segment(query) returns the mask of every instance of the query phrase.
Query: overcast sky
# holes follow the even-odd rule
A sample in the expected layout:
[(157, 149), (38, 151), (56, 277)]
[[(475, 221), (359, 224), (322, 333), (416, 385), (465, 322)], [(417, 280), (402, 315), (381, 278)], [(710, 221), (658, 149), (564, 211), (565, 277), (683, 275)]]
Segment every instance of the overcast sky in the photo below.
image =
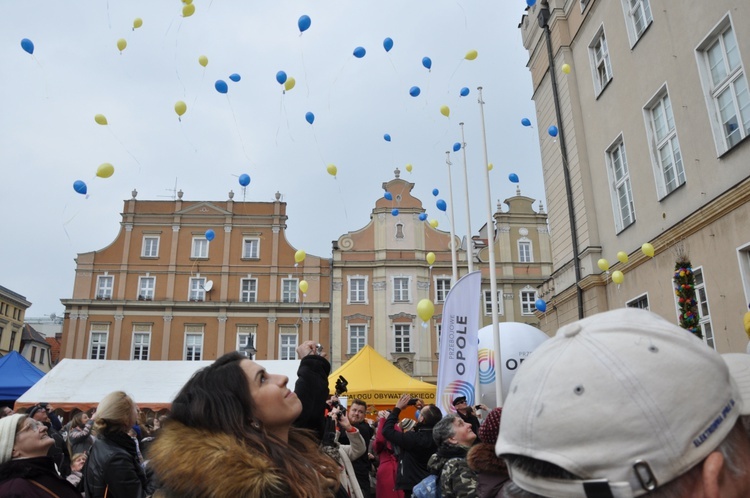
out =
[[(195, 0), (195, 14), (185, 18), (179, 0), (80, 0), (69, 2), (4, 0), (0, 22), (0, 157), (3, 223), (0, 284), (32, 301), (27, 318), (64, 311), (59, 299), (72, 295), (76, 254), (103, 249), (117, 237), (123, 204), (137, 188), (139, 200), (172, 199), (175, 185), (188, 201), (225, 201), (231, 189), (237, 200), (272, 201), (277, 190), (287, 203), (289, 243), (323, 258), (331, 256), (331, 240), (367, 225), (372, 208), (398, 166), (441, 229), (449, 230), (449, 218), (435, 207), (436, 198), (448, 200), (449, 178), (445, 154), (460, 137), (459, 121), (465, 122), (473, 235), (487, 220), (478, 88), (483, 85), (493, 207), (516, 192), (507, 175), (517, 173), (523, 195), (544, 200), (539, 147), (540, 136), (533, 107), (531, 81), (518, 25), (527, 4), (521, 0), (304, 1), (284, 0)], [(466, 235), (461, 153), (452, 153), (456, 233)], [(275, 77), (281, 69), (296, 80), (296, 86), (284, 94)], [(100, 164), (111, 163), (116, 172), (108, 179), (95, 176)], [(311, 27), (300, 35), (298, 18), (308, 14)], [(73, 191), (75, 180), (87, 183), (88, 197)], [(176, 101), (185, 101), (187, 109), (180, 122), (174, 108)], [(221, 78), (229, 85), (227, 94), (217, 92), (213, 84)], [(33, 56), (20, 47), (24, 37), (35, 43)], [(244, 192), (237, 179), (245, 172), (252, 180)], [(110, 124), (101, 127), (93, 118), (102, 113)], [(336, 179), (326, 172), (327, 163), (338, 167)], [(364, 46), (367, 55), (355, 59), (353, 50)], [(382, 46), (386, 36), (394, 41), (389, 53)], [(431, 72), (422, 65), (423, 56), (432, 59)], [(128, 45), (120, 54), (116, 44), (123, 37)], [(422, 89), (418, 98), (408, 94), (413, 85)], [(463, 58), (472, 49), (479, 53), (474, 61)], [(307, 111), (316, 115), (312, 126), (304, 119)], [(449, 119), (439, 113), (442, 105), (450, 107)], [(520, 124), (525, 116), (533, 122), (531, 129)], [(471, 89), (468, 97), (459, 96), (462, 86)], [(133, 30), (134, 19), (142, 18), (142, 27)], [(205, 68), (198, 63), (202, 54), (209, 59)], [(238, 83), (228, 79), (234, 73), (241, 75)]]

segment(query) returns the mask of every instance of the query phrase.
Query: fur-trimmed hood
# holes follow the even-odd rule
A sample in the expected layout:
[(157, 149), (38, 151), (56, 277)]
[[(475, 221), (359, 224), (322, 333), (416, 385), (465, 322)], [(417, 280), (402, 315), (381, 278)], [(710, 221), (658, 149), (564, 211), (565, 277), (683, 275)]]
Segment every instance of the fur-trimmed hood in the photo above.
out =
[(467, 455), (467, 461), (471, 469), (478, 473), (487, 473), (508, 475), (507, 468), (504, 461), (495, 454), (495, 446), (487, 443), (478, 443), (471, 448)]
[(153, 468), (161, 487), (157, 496), (195, 498), (220, 498), (241, 497), (246, 498), (287, 497), (291, 495), (282, 473), (271, 461), (228, 434), (210, 432), (187, 427), (175, 421), (171, 422), (160, 430), (156, 439), (149, 449), (149, 466)]

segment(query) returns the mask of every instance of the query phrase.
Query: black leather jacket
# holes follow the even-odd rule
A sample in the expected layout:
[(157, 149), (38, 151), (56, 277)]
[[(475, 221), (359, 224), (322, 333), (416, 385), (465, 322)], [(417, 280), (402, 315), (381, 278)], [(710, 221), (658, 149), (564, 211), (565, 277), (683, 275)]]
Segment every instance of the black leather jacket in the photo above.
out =
[(117, 431), (104, 435), (100, 435), (92, 447), (84, 469), (84, 489), (86, 498), (103, 498), (107, 489), (107, 498), (142, 498), (152, 493), (144, 471), (138, 459), (134, 441), (126, 433)]
[(398, 465), (398, 471), (396, 479), (396, 489), (410, 490), (419, 482), (430, 474), (427, 464), (432, 454), (438, 450), (432, 434), (432, 427), (427, 427), (417, 424), (416, 429), (407, 433), (397, 432), (394, 425), (399, 422), (400, 409), (395, 407), (383, 425), (383, 436), (394, 445), (399, 447), (401, 452), (401, 458)]

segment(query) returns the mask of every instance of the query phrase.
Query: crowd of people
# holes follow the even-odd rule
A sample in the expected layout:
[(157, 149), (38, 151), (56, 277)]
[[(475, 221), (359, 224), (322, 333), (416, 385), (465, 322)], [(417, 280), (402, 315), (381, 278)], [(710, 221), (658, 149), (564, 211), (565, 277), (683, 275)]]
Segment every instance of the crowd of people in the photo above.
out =
[[(436, 497), (453, 498), (530, 498), (543, 497), (626, 498), (645, 496), (652, 498), (736, 498), (750, 496), (750, 354), (718, 354), (693, 335), (648, 311), (628, 309), (602, 313), (565, 326), (529, 356), (517, 373), (501, 409), (469, 404), (463, 395), (453, 399), (454, 412), (445, 414), (436, 406), (402, 395), (392, 409), (379, 411), (375, 420), (368, 419), (368, 405), (360, 399), (348, 399), (348, 407), (328, 392), (329, 361), (308, 341), (296, 350), (301, 359), (296, 386), (289, 386), (287, 377), (272, 373), (237, 352), (229, 353), (194, 374), (177, 395), (167, 416), (147, 418), (128, 394), (118, 391), (105, 396), (95, 411), (75, 414), (65, 426), (49, 404), (40, 404), (19, 415), (7, 407), (0, 411), (0, 497), (172, 498), (281, 497), (380, 498)], [(417, 410), (413, 418), (402, 412), (415, 403)]]

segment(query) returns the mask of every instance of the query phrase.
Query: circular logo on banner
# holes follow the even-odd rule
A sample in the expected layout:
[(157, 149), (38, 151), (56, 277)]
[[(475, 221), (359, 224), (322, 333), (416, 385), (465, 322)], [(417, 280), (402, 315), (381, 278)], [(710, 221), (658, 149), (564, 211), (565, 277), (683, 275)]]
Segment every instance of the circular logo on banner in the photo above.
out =
[(490, 349), (479, 349), (478, 354), (478, 362), (479, 380), (480, 384), (485, 384), (494, 383), (496, 378), (494, 352)]
[(471, 405), (474, 401), (474, 387), (472, 383), (461, 380), (456, 380), (447, 385), (441, 396), (441, 407), (445, 413), (451, 413), (456, 411), (452, 404), (453, 399), (464, 395), (467, 399), (467, 403)]

